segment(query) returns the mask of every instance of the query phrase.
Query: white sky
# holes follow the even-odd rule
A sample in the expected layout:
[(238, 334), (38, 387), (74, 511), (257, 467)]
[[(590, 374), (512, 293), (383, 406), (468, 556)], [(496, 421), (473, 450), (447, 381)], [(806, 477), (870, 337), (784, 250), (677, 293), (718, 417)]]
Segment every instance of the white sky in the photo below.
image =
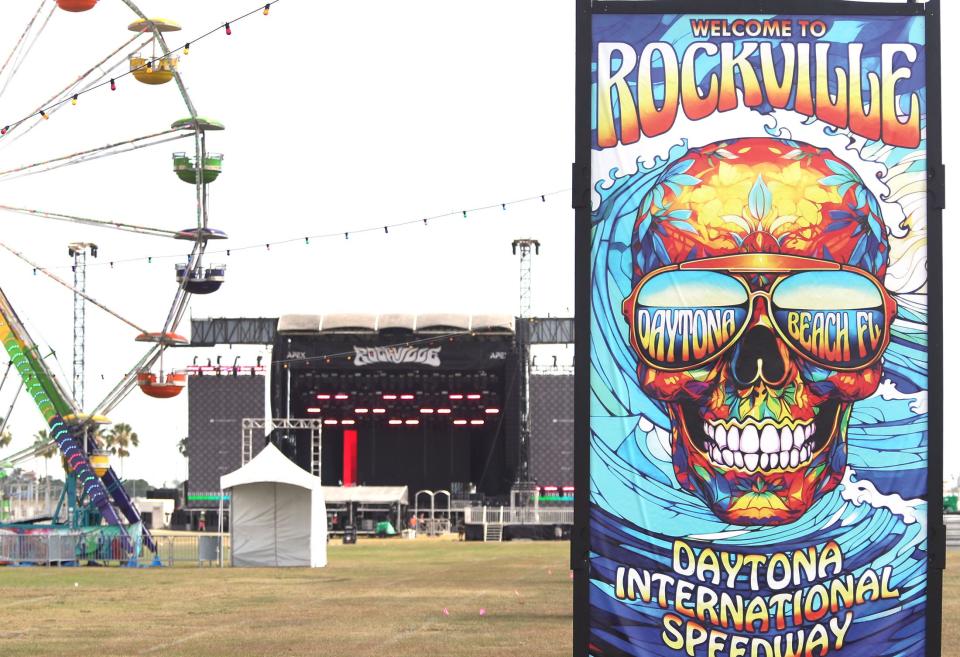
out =
[[(209, 148), (226, 153), (224, 174), (211, 188), (211, 225), (227, 230), (233, 247), (392, 223), (567, 189), (574, 152), (574, 0), (521, 0), (322, 3), (311, 0), (281, 0), (266, 18), (258, 15), (234, 25), (232, 37), (219, 34), (194, 45), (180, 67), (199, 112), (225, 122), (228, 130), (210, 135)], [(193, 298), (193, 316), (274, 316), (290, 312), (517, 312), (519, 266), (509, 247), (515, 237), (537, 237), (543, 246), (534, 266), (534, 313), (568, 315), (573, 309), (573, 216), (567, 192), (524, 204), (397, 230), (246, 252), (211, 259), (229, 264), (228, 281), (218, 294)], [(172, 228), (190, 227), (195, 220), (194, 191), (171, 173), (170, 153), (191, 147), (178, 142), (0, 184), (0, 203)], [(174, 292), (173, 259), (108, 267), (110, 259), (182, 253), (185, 243), (4, 214), (2, 240), (69, 278), (68, 241), (97, 241), (102, 255), (88, 275), (88, 292), (143, 326), (159, 331)], [(126, 77), (115, 92), (98, 90), (59, 112), (21, 140), (0, 142), (0, 170), (164, 129), (186, 113), (173, 84), (150, 88)], [(105, 0), (84, 15), (58, 12), (0, 101), (0, 124), (24, 116), (131, 35), (124, 28), (134, 18), (120, 0)], [(130, 423), (142, 439), (123, 472), (158, 484), (186, 477), (175, 443), (187, 433), (186, 395), (165, 402), (134, 393), (110, 415), (114, 421)], [(38, 341), (55, 347), (67, 381), (71, 372), (72, 294), (2, 251), (0, 283)], [(133, 330), (88, 305), (87, 403), (98, 401), (143, 352)], [(185, 30), (169, 37), (172, 47), (252, 8), (258, 0), (141, 0), (142, 10), (180, 21)], [(0, 33), (0, 56), (5, 57), (40, 0), (5, 1)], [(27, 446), (44, 421), (24, 398), (12, 413), (13, 448)], [(168, 352), (168, 365), (185, 366), (194, 355), (252, 362), (259, 349)], [(947, 172), (960, 170), (956, 122), (944, 121)], [(947, 437), (946, 472), (960, 471), (960, 449)], [(960, 6), (947, 2), (942, 24), (958, 24)], [(944, 61), (960, 61), (956, 39), (945, 40)], [(16, 386), (8, 384), (0, 394), (0, 415), (5, 415)], [(947, 245), (960, 238), (947, 211)], [(957, 106), (957, 90), (946, 88), (944, 107)], [(946, 399), (960, 393), (947, 376)], [(947, 372), (960, 365), (956, 356), (948, 355)], [(946, 290), (960, 281), (949, 271)], [(960, 317), (948, 306), (948, 323)]]

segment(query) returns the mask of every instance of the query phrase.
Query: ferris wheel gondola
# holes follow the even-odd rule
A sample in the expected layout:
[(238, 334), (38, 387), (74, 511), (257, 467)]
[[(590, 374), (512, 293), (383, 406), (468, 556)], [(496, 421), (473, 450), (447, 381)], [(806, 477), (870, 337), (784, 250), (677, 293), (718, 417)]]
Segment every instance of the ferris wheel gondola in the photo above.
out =
[(219, 290), (225, 279), (226, 265), (221, 264), (210, 266), (204, 269), (190, 268), (189, 263), (180, 263), (175, 266), (177, 282), (183, 284), (190, 293), (203, 295), (210, 294)]
[(82, 12), (87, 11), (95, 7), (99, 0), (56, 0), (58, 7), (63, 10), (70, 12)]
[[(129, 56), (130, 72), (137, 81), (150, 85), (161, 85), (172, 81), (179, 65), (179, 57), (168, 52), (158, 56), (156, 50), (156, 40), (151, 43), (152, 48), (151, 52), (140, 51)], [(129, 31), (139, 33), (162, 33), (173, 32), (181, 30), (181, 26), (173, 21), (157, 18), (143, 19), (135, 21), (128, 26)]]

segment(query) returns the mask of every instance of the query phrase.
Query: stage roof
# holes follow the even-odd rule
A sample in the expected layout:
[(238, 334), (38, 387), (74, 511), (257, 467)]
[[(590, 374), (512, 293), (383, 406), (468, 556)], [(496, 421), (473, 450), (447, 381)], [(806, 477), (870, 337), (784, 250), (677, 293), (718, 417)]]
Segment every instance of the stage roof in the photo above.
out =
[(307, 334), (330, 333), (370, 334), (382, 331), (405, 331), (423, 333), (446, 333), (456, 331), (468, 331), (480, 333), (512, 334), (514, 330), (514, 317), (503, 314), (481, 314), (473, 315), (450, 313), (430, 313), (417, 315), (392, 313), (379, 315), (356, 313), (336, 313), (332, 314), (290, 314), (281, 316), (278, 321), (277, 332), (283, 334)]
[(352, 502), (390, 504), (397, 503), (404, 505), (408, 505), (408, 486), (365, 486), (335, 487), (323, 486), (323, 492), (327, 504), (343, 504)]
[[(279, 318), (192, 318), (191, 323), (191, 347), (209, 347), (221, 344), (238, 345), (242, 344), (271, 345), (275, 343), (278, 332), (284, 334), (320, 335), (324, 316), (317, 314), (289, 314)], [(561, 317), (521, 318), (514, 323), (513, 318), (505, 315), (478, 315), (470, 316), (469, 328), (482, 335), (512, 335), (516, 332), (528, 336), (529, 344), (569, 344), (574, 342), (574, 319)], [(376, 331), (395, 334), (410, 333), (423, 329), (423, 324), (418, 315), (393, 313), (377, 315)], [(369, 322), (366, 327), (352, 335), (370, 334)], [(352, 334), (342, 328), (329, 333)]]

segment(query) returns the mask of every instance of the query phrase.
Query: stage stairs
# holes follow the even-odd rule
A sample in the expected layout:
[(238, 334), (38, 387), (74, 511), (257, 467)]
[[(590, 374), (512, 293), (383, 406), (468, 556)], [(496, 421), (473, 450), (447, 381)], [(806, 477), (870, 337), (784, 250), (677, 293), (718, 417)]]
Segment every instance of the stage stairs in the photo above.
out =
[(501, 542), (503, 534), (503, 523), (488, 523), (485, 525), (484, 540), (486, 542)]

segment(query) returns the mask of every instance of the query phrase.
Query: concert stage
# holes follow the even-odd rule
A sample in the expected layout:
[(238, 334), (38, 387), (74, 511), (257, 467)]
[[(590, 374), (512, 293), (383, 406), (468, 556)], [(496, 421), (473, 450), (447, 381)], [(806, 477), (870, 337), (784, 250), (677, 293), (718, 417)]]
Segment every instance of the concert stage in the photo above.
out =
[[(530, 373), (530, 434), (526, 451), (521, 449), (520, 414), (523, 369), (517, 344), (526, 338), (533, 346), (567, 344), (573, 339), (571, 319), (444, 314), (424, 315), (336, 315), (287, 315), (280, 318), (193, 319), (191, 345), (198, 347), (250, 344), (271, 347), (271, 362), (264, 372), (260, 367), (199, 366), (192, 369), (188, 385), (190, 416), (190, 508), (217, 508), (219, 476), (240, 466), (263, 447), (266, 416), (303, 429), (274, 429), (269, 439), (305, 470), (321, 474), (325, 485), (407, 486), (412, 499), (419, 490), (450, 491), (454, 527), (473, 506), (509, 504), (511, 487), (524, 476), (521, 461), (526, 454), (526, 479), (538, 485), (543, 507), (572, 504), (573, 477), (573, 380), (568, 367), (532, 367)], [(264, 408), (264, 386), (269, 390), (270, 410)]]
[[(271, 391), (274, 417), (317, 418), (323, 421), (321, 445), (321, 477), (328, 485), (407, 485), (410, 491), (447, 489), (456, 494), (500, 495), (507, 492), (516, 475), (518, 409), (516, 399), (519, 380), (512, 317), (447, 315), (288, 315), (279, 319), (273, 351)], [(302, 432), (279, 438), (288, 454), (305, 469), (311, 469), (310, 436)]]

